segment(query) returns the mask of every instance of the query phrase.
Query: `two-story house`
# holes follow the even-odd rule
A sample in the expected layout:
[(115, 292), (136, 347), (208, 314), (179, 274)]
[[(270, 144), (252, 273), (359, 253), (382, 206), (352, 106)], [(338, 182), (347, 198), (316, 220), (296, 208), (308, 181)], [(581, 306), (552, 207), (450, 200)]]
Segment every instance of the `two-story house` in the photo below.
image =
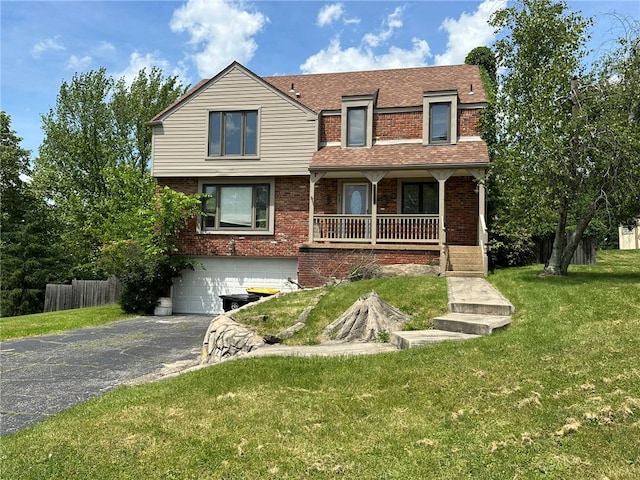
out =
[(485, 195), (482, 180), (488, 166), (488, 149), (479, 136), (479, 118), (486, 99), (477, 65), (463, 65), (305, 75), (260, 77), (235, 61), (213, 78), (202, 81), (151, 121), (153, 128), (152, 172), (158, 183), (188, 193), (208, 193), (202, 209), (208, 214), (192, 221), (180, 237), (180, 253), (197, 258), (205, 268), (185, 273), (174, 285), (174, 312), (215, 313), (222, 311), (219, 294), (243, 293), (247, 287), (296, 288), (289, 279), (307, 287), (320, 285), (331, 278), (343, 278), (362, 264), (426, 263), (440, 266), (441, 273), (454, 274), (457, 269), (486, 273)]

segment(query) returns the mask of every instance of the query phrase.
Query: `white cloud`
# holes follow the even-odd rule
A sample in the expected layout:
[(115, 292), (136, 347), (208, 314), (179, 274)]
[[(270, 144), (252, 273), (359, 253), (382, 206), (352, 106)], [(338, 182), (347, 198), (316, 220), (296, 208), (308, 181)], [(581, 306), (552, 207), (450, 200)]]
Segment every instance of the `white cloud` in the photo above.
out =
[(131, 85), (131, 83), (142, 69), (146, 69), (147, 75), (154, 66), (160, 68), (165, 73), (169, 66), (169, 62), (166, 60), (158, 56), (157, 53), (152, 53), (142, 54), (136, 51), (134, 51), (129, 58), (129, 63), (125, 70), (114, 75), (115, 79), (119, 79), (124, 77), (126, 83)]
[(384, 46), (403, 25), (402, 19), (403, 7), (399, 7), (386, 17), (379, 32), (368, 32), (362, 37), (361, 44), (356, 47), (343, 48), (338, 36), (334, 37), (328, 46), (307, 59), (300, 67), (302, 73), (315, 73), (411, 67), (425, 65), (427, 58), (431, 56), (430, 47), (425, 40), (413, 37), (411, 48), (405, 49), (395, 46), (391, 46), (385, 51), (380, 52), (376, 51), (379, 47)]
[(377, 34), (371, 33), (367, 33), (363, 38), (364, 43), (372, 47), (376, 47), (388, 41), (392, 36), (395, 30), (401, 28), (403, 24), (401, 17), (403, 11), (403, 7), (397, 7), (394, 12), (388, 15), (383, 25), (383, 29)]
[(439, 28), (448, 34), (447, 50), (443, 53), (435, 56), (435, 65), (447, 65), (464, 63), (464, 59), (469, 52), (475, 47), (488, 45), (492, 43), (494, 38), (494, 33), (493, 28), (487, 23), (492, 14), (498, 10), (506, 7), (507, 0), (484, 0), (478, 7), (476, 11), (472, 13), (463, 12), (457, 20), (452, 18), (446, 18)]
[(189, 0), (186, 4), (174, 11), (169, 27), (175, 32), (187, 32), (190, 36), (190, 43), (200, 51), (193, 56), (200, 77), (211, 77), (234, 60), (244, 63), (248, 62), (254, 55), (257, 45), (253, 37), (262, 30), (268, 18), (259, 12), (250, 12), (243, 3), (230, 0)]
[(430, 48), (426, 41), (416, 38), (412, 40), (413, 47), (408, 50), (392, 46), (386, 53), (376, 54), (371, 48), (357, 47), (342, 48), (339, 38), (335, 37), (327, 48), (308, 58), (300, 67), (302, 73), (315, 73), (349, 71), (395, 68), (404, 68), (425, 65), (426, 58), (430, 56)]
[(111, 43), (106, 41), (102, 41), (92, 51), (96, 54), (98, 55), (115, 52), (116, 50), (115, 46)]
[(59, 41), (59, 36), (52, 38), (46, 39), (35, 44), (31, 49), (31, 55), (35, 58), (41, 58), (42, 54), (49, 51), (64, 51), (65, 49), (64, 45)]
[(336, 4), (325, 5), (319, 12), (317, 16), (317, 25), (321, 27), (330, 24), (344, 16), (344, 5), (341, 3), (334, 3)]
[(79, 72), (87, 70), (93, 60), (91, 56), (87, 55), (81, 57), (76, 55), (71, 55), (68, 60), (66, 66), (67, 70), (70, 70), (75, 72)]

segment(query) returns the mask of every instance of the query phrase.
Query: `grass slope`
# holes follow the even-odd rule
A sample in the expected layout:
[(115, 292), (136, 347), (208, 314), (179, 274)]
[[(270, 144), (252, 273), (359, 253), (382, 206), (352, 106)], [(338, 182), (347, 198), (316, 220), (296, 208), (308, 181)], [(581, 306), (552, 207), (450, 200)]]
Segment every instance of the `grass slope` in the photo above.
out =
[(57, 333), (73, 329), (91, 326), (95, 326), (132, 317), (133, 315), (124, 313), (118, 304), (105, 306), (68, 310), (12, 317), (0, 318), (0, 340)]
[(171, 478), (189, 479), (320, 478), (451, 479), (469, 478), (640, 479), (640, 252), (600, 252), (598, 266), (572, 267), (568, 278), (539, 278), (540, 267), (502, 270), (489, 278), (517, 307), (512, 326), (489, 337), (367, 357), (347, 358), (269, 358), (240, 360), (211, 367), (155, 384), (119, 389), (1, 440), (1, 479), (80, 478)]

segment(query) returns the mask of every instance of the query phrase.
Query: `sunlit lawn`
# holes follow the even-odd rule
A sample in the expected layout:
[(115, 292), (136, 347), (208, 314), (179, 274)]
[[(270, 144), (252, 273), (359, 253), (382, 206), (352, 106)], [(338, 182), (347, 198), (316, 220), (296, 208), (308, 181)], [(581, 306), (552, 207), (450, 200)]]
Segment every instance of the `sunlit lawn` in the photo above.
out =
[(273, 358), (245, 359), (213, 366), (158, 383), (119, 389), (3, 439), (0, 462), (2, 479), (139, 478), (253, 479), (257, 478), (440, 479), (640, 479), (640, 252), (599, 252), (597, 266), (571, 267), (568, 278), (540, 278), (540, 266), (498, 271), (489, 278), (517, 308), (511, 327), (484, 338), (373, 356), (346, 358)]
[(118, 305), (105, 306), (68, 310), (21, 316), (0, 318), (0, 340), (7, 340), (13, 338), (51, 334), (73, 329), (103, 324), (132, 317), (132, 315), (124, 313)]

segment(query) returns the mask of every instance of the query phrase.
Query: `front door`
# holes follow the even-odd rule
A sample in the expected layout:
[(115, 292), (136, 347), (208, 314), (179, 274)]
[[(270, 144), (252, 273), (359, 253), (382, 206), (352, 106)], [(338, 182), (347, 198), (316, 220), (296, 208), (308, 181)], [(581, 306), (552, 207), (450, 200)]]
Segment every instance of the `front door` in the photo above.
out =
[(342, 210), (344, 214), (351, 215), (363, 215), (368, 213), (369, 207), (369, 183), (343, 183), (343, 206)]

